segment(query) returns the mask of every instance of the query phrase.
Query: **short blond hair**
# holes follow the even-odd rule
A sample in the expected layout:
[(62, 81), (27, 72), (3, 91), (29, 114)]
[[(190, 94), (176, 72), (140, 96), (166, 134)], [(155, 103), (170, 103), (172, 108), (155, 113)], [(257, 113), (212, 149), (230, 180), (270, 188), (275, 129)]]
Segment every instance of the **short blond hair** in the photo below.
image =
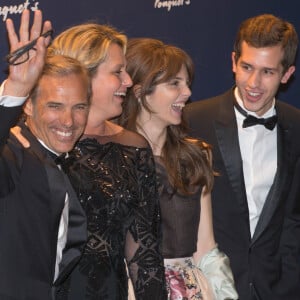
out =
[[(81, 76), (82, 80), (86, 87), (87, 91), (87, 98), (89, 102), (92, 92), (91, 85), (91, 81), (88, 72), (84, 66), (77, 60), (73, 58), (67, 56), (59, 55), (47, 55), (44, 67), (40, 78), (44, 76), (57, 77), (63, 77), (68, 76), (73, 74)], [(30, 97), (33, 103), (35, 102), (38, 96), (39, 88), (39, 80), (30, 93)]]

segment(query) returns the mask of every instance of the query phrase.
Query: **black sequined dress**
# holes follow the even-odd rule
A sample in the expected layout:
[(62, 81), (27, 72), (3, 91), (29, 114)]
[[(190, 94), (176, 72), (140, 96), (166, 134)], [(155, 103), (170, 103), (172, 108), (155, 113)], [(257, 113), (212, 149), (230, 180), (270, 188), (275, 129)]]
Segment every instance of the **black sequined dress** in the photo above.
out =
[(95, 136), (85, 136), (71, 153), (64, 163), (63, 167), (76, 191), (87, 216), (88, 230), (88, 240), (81, 260), (57, 294), (57, 300), (82, 300), (86, 299), (97, 300), (118, 300), (127, 299), (128, 289), (128, 284), (125, 260), (126, 260), (135, 291), (136, 300), (153, 300), (166, 299), (164, 277), (163, 260), (159, 250), (160, 238), (160, 222), (157, 191), (155, 181), (155, 170), (152, 152), (146, 142), (140, 135), (124, 130), (115, 135), (103, 137)]

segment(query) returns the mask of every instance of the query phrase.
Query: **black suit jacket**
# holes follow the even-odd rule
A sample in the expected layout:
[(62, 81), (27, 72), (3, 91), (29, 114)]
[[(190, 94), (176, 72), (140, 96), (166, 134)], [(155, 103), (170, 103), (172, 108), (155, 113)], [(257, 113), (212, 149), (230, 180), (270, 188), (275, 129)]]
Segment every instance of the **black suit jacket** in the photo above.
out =
[(3, 145), (6, 141), (8, 137), (9, 131), (10, 128), (16, 124), (22, 112), (22, 106), (12, 107), (8, 107), (0, 106), (0, 145)]
[(278, 155), (277, 170), (273, 184), (269, 192), (252, 239), (250, 234), (249, 215), (243, 173), (242, 161), (238, 138), (237, 124), (233, 106), (234, 95), (232, 89), (224, 94), (210, 99), (191, 103), (186, 107), (185, 111), (191, 130), (191, 135), (202, 138), (213, 146), (213, 166), (215, 171), (219, 172), (220, 176), (216, 177), (212, 195), (213, 216), (215, 237), (220, 248), (229, 256), (239, 296), (241, 300), (258, 299), (266, 300), (287, 299), (300, 299), (300, 258), (299, 253), (300, 231), (300, 207), (298, 203), (300, 199), (300, 141), (299, 137), (300, 127), (300, 111), (280, 101), (275, 102), (278, 116)]
[[(10, 136), (7, 143), (3, 143), (4, 139), (0, 137), (2, 143), (0, 161), (0, 271), (0, 300), (31, 300), (52, 299), (53, 286), (59, 285), (65, 278), (79, 258), (86, 239), (86, 222), (85, 215), (66, 176), (58, 168), (46, 150), (31, 133), (26, 126), (21, 124), (22, 128), (22, 133), (29, 140), (31, 147), (25, 150), (14, 137)], [(53, 285), (58, 231), (61, 214), (64, 206), (66, 191), (69, 197), (69, 224), (67, 238), (67, 242), (60, 265), (60, 275)], [(2, 111), (0, 107), (0, 121)]]

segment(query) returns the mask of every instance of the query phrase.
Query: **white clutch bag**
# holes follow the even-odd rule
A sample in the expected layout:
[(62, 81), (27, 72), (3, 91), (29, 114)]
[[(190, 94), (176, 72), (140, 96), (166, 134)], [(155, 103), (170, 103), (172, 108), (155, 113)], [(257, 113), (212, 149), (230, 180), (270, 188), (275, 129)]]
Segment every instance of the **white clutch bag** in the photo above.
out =
[(238, 299), (238, 295), (235, 288), (233, 276), (230, 266), (229, 258), (222, 252), (216, 247), (215, 247), (203, 256), (197, 266), (203, 273), (209, 282), (213, 291), (216, 300), (234, 300)]

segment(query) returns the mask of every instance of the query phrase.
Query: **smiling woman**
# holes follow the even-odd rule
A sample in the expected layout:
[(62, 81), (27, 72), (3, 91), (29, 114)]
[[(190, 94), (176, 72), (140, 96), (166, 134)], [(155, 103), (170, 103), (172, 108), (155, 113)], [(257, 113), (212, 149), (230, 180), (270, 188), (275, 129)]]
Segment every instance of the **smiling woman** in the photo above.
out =
[(237, 299), (232, 276), (227, 257), (217, 249), (212, 226), (211, 199), (211, 191), (213, 183), (213, 171), (210, 164), (211, 154), (210, 146), (200, 140), (191, 138), (187, 135), (184, 121), (182, 117), (182, 110), (191, 94), (190, 86), (193, 76), (193, 62), (187, 53), (181, 49), (158, 40), (146, 38), (138, 38), (129, 40), (127, 55), (127, 70), (132, 77), (133, 85), (130, 89), (123, 104), (124, 110), (118, 121), (125, 127), (138, 132), (144, 136), (151, 145), (155, 158), (162, 224), (162, 252), (164, 259), (168, 299), (201, 299), (206, 300)]
[(154, 164), (152, 153), (147, 141), (141, 136), (109, 121), (121, 114), (123, 101), (128, 89), (132, 84), (131, 78), (126, 71), (125, 53), (127, 40), (123, 34), (108, 26), (91, 23), (71, 27), (53, 40), (49, 53), (67, 55), (79, 60), (89, 72), (92, 84), (92, 94), (90, 111), (86, 128), (84, 134), (62, 166), (68, 175), (79, 197), (80, 202), (86, 213), (88, 226), (88, 241), (80, 262), (58, 292), (56, 299), (69, 300), (93, 299), (122, 300), (127, 299), (128, 290), (127, 263), (136, 298), (141, 300), (166, 299), (162, 258), (159, 247), (159, 228), (160, 218), (158, 206)]

